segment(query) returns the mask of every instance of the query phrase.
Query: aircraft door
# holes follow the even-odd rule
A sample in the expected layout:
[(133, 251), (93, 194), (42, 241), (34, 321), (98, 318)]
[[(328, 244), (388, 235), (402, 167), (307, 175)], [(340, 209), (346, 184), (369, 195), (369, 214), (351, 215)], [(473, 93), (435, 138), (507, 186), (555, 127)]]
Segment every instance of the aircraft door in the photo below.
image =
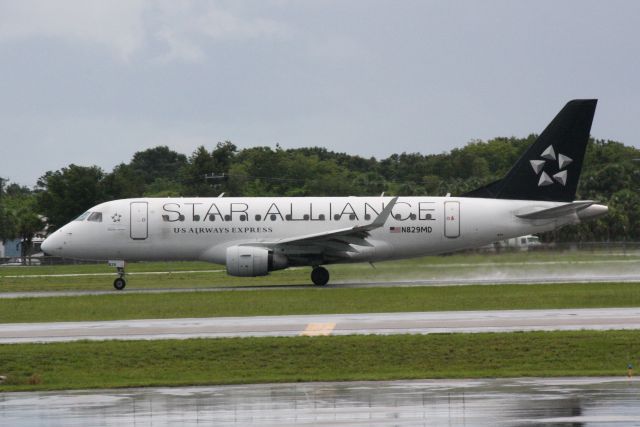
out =
[(148, 238), (148, 202), (130, 202), (130, 235), (133, 240), (143, 240)]
[(444, 233), (446, 238), (456, 238), (460, 236), (460, 203), (456, 201), (448, 201), (444, 203), (445, 217)]

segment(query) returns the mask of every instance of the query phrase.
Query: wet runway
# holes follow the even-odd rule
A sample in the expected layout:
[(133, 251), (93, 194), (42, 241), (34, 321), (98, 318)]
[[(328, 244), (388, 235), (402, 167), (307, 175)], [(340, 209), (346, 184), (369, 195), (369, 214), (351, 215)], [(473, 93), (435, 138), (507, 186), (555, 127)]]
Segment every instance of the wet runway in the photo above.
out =
[[(395, 280), (356, 282), (332, 283), (323, 287), (327, 289), (336, 288), (406, 287), (433, 286), (455, 286), (517, 284), (526, 285), (564, 283), (631, 283), (640, 282), (640, 273), (627, 274), (546, 275), (545, 277), (532, 276), (522, 277), (493, 277), (485, 278), (471, 277), (428, 279)], [(157, 288), (137, 289), (133, 287), (129, 287), (122, 291), (113, 290), (107, 282), (102, 290), (35, 291), (13, 292), (0, 292), (0, 299), (57, 297), (78, 296), (113, 295), (206, 292), (237, 291), (272, 290), (290, 290), (319, 288), (311, 284), (275, 285), (251, 286), (231, 286), (188, 288)]]
[(335, 314), (272, 316), (128, 320), (109, 321), (0, 324), (0, 343), (49, 342), (61, 341), (118, 339), (122, 340), (207, 338), (236, 337), (345, 335), (360, 334), (402, 334), (455, 333), (569, 330), (584, 330), (640, 329), (640, 308), (606, 308), (599, 309), (515, 310), (385, 313), (357, 314)]
[(369, 382), (274, 384), (207, 387), (132, 389), (117, 390), (23, 393), (0, 393), (0, 426), (44, 426), (165, 426), (170, 425), (193, 426), (342, 426), (346, 425), (401, 426), (525, 426), (529, 425), (586, 426), (627, 426), (640, 424), (640, 380), (621, 378), (523, 378), (519, 379), (439, 380)]

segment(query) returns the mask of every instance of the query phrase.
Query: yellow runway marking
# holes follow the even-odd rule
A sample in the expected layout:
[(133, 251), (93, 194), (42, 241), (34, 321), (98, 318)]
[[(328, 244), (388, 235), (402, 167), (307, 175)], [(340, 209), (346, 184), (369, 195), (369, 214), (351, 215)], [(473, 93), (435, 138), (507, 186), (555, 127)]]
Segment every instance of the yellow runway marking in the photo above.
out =
[(327, 336), (331, 334), (335, 327), (337, 323), (309, 323), (304, 331), (299, 335), (304, 336)]

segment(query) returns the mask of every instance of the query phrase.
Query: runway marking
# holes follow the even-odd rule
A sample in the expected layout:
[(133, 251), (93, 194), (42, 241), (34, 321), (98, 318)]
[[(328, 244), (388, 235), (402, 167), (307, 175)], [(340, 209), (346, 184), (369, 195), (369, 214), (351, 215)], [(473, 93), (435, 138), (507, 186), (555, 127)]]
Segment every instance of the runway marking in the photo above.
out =
[(304, 331), (299, 335), (304, 336), (329, 336), (334, 329), (337, 323), (309, 323)]

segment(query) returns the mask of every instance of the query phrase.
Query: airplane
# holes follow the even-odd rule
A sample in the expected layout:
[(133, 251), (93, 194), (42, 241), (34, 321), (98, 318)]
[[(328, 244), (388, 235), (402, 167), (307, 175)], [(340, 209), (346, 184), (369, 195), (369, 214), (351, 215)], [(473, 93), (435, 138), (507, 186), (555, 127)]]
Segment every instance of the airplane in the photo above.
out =
[(264, 276), (273, 271), (295, 266), (311, 266), (311, 281), (318, 286), (327, 285), (330, 273), (324, 266), (337, 263), (374, 262), (445, 253), (482, 246), (500, 240), (553, 230), (606, 214), (607, 207), (590, 200), (574, 201), (597, 101), (593, 98), (568, 102), (503, 178), (458, 197), (398, 197), (299, 197), (137, 198), (109, 201), (95, 206), (49, 236), (40, 246), (45, 253), (66, 258), (106, 260), (118, 270), (113, 285), (118, 291), (126, 288), (125, 261), (180, 260), (202, 260), (226, 265), (228, 275), (249, 277)]

